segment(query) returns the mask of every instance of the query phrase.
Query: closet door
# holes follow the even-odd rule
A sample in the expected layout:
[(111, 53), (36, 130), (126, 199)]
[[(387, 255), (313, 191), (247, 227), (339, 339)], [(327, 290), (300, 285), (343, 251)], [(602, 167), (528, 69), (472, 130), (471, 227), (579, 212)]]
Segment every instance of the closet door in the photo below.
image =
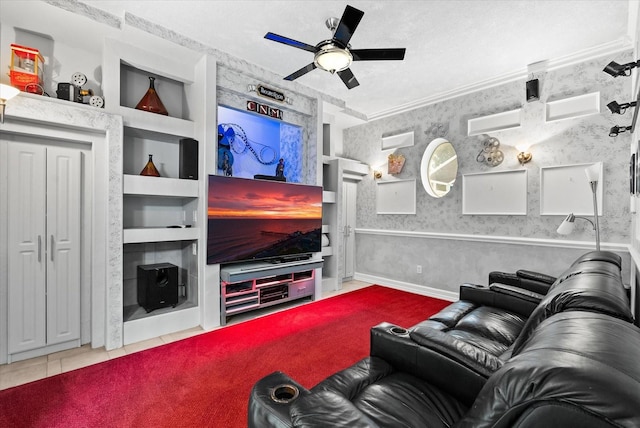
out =
[(45, 346), (46, 340), (45, 318), (46, 314), (46, 256), (45, 211), (46, 199), (45, 186), (46, 148), (36, 145), (11, 142), (8, 146), (8, 275), (8, 319), (9, 323), (8, 340), (9, 353), (15, 353)]
[(47, 302), (47, 344), (50, 345), (80, 338), (80, 256), (81, 174), (80, 167), (81, 163), (80, 152), (74, 149), (55, 147), (47, 147), (46, 195), (47, 201), (46, 228), (47, 232)]
[(80, 338), (80, 273), (81, 155), (78, 150), (35, 144), (12, 142), (8, 144), (8, 280), (8, 323), (9, 353), (13, 354)]

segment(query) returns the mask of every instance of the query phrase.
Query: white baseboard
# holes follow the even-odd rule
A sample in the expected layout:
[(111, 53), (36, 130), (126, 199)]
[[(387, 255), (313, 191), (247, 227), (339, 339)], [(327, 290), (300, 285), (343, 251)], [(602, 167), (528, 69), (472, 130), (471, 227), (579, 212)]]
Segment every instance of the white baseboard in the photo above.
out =
[(417, 294), (449, 301), (453, 302), (459, 300), (459, 292), (453, 292), (416, 284), (399, 281), (390, 279), (356, 272), (354, 275), (353, 279), (374, 284), (385, 286), (392, 288)]

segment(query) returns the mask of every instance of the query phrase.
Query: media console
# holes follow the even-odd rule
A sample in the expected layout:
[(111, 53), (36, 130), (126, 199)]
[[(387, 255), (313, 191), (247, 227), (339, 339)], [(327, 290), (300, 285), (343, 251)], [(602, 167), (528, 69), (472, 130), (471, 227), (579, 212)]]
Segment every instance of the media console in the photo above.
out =
[(315, 291), (315, 268), (322, 268), (323, 260), (303, 260), (278, 264), (263, 262), (230, 265), (221, 267), (221, 325), (225, 325), (229, 316), (307, 297), (313, 298)]

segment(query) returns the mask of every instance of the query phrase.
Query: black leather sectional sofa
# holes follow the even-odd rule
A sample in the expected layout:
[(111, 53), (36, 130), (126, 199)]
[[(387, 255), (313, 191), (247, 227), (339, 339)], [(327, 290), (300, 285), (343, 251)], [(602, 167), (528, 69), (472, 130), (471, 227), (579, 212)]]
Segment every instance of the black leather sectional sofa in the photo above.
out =
[(384, 323), (372, 328), (370, 356), (352, 366), (332, 375), (308, 391), (284, 373), (276, 372), (260, 380), (253, 388), (249, 402), (249, 427), (618, 427), (640, 427), (640, 329), (634, 325), (626, 292), (622, 284), (619, 255), (601, 251), (585, 254), (557, 278), (525, 271), (514, 274), (491, 273), (488, 286), (462, 285), (459, 300), (423, 322), (409, 328)]

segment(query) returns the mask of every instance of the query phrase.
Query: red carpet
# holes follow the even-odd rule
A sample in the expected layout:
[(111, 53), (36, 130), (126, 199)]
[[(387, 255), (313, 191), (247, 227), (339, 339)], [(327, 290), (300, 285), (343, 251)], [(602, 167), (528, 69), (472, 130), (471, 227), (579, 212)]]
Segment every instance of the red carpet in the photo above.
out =
[(0, 427), (246, 427), (247, 400), (252, 386), (259, 379), (276, 370), (286, 372), (306, 387), (311, 387), (329, 375), (350, 365), (369, 354), (369, 328), (385, 320), (408, 328), (446, 306), (449, 302), (373, 285), (363, 289), (297, 307), (278, 313), (88, 367), (6, 390), (0, 391)]

